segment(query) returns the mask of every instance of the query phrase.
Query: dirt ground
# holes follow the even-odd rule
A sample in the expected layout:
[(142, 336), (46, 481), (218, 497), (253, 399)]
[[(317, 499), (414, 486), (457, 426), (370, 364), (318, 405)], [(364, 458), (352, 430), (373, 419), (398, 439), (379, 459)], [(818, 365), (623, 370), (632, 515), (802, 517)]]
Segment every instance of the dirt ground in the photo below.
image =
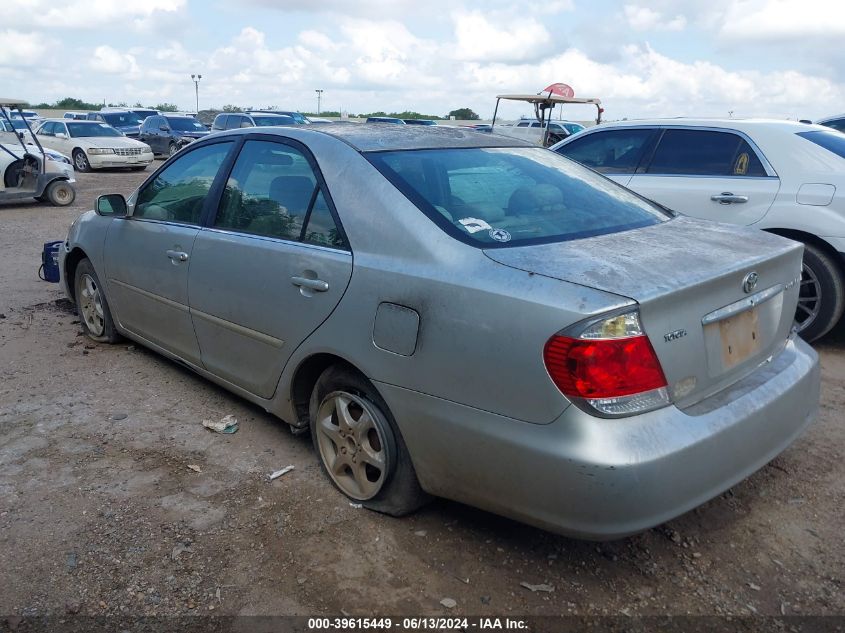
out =
[[(0, 590), (0, 613), (20, 616), (71, 613), (98, 615), (203, 614), (394, 615), (641, 615), (714, 614), (845, 615), (845, 461), (842, 454), (845, 437), (845, 326), (817, 345), (824, 369), (820, 418), (791, 448), (755, 475), (718, 498), (668, 524), (618, 542), (599, 544), (566, 539), (452, 502), (437, 501), (411, 517), (394, 519), (353, 507), (322, 477), (308, 437), (294, 437), (284, 423), (161, 357), (132, 344), (95, 345), (81, 335), (77, 317), (62, 299), (57, 285), (38, 281), (41, 243), (65, 237), (69, 223), (103, 192), (129, 193), (149, 172), (80, 174), (76, 206), (64, 210), (37, 204), (0, 207)], [(201, 427), (202, 419), (216, 419), (232, 413), (242, 423), (236, 435), (218, 435)], [(289, 464), (296, 469), (270, 484), (266, 474)], [(552, 585), (553, 592), (531, 592), (522, 583)], [(439, 603), (446, 597), (458, 603), (450, 611)]]

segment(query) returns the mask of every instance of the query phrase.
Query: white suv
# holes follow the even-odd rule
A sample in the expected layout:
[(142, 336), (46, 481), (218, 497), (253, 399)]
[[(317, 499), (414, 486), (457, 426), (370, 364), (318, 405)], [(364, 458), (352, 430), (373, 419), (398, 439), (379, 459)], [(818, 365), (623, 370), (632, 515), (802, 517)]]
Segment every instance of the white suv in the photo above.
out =
[(805, 243), (800, 298), (795, 320), (804, 339), (813, 340), (823, 336), (841, 319), (845, 301), (845, 135), (818, 125), (769, 120), (705, 120), (671, 119), (602, 124), (555, 144), (551, 149), (593, 169), (670, 209), (695, 217), (756, 227)]

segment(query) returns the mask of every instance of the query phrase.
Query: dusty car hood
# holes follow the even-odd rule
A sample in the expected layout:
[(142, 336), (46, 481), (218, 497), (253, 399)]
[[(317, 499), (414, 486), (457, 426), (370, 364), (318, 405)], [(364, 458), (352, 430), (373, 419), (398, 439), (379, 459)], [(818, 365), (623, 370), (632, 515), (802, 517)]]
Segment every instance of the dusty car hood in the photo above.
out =
[(108, 148), (137, 148), (142, 146), (146, 147), (146, 144), (134, 139), (126, 137), (75, 137), (72, 139), (89, 147)]

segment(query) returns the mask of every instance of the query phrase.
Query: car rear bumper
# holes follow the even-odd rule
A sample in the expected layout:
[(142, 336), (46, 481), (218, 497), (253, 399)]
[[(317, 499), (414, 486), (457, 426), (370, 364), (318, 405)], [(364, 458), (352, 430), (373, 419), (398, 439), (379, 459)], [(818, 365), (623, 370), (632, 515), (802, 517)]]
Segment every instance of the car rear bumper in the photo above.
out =
[(673, 406), (627, 418), (611, 420), (594, 418), (572, 405), (550, 425), (533, 425), (382, 383), (375, 383), (394, 414), (410, 452), (421, 484), (427, 491), (570, 536), (600, 540), (620, 538), (663, 523), (707, 501), (752, 474), (784, 450), (810, 423), (818, 412), (820, 376), (817, 354), (800, 339), (791, 339), (777, 357), (735, 385), (682, 412)]

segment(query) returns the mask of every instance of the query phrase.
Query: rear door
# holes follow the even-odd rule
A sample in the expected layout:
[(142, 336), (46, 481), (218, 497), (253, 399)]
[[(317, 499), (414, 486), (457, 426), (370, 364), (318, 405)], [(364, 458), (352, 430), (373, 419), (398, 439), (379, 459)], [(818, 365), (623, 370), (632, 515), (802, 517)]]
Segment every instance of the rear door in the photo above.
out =
[(110, 301), (114, 315), (124, 328), (195, 364), (200, 364), (200, 355), (188, 308), (188, 274), (194, 242), (216, 178), (234, 143), (231, 139), (206, 145), (182, 154), (143, 186), (138, 192), (131, 215), (111, 222), (105, 244), (105, 267)]
[(627, 183), (630, 188), (644, 196), (672, 209), (688, 215), (721, 222), (749, 225), (761, 219), (772, 205), (781, 182), (762, 156), (746, 137), (733, 131), (719, 129), (669, 128), (664, 130), (651, 157)]
[(627, 185), (653, 143), (657, 130), (650, 128), (626, 128), (609, 129), (586, 133), (573, 140), (558, 147), (555, 151), (600, 173), (623, 185)]
[(191, 312), (204, 366), (216, 375), (263, 398), (271, 398), (287, 360), (300, 343), (330, 315), (346, 290), (352, 271), (352, 257), (325, 184), (309, 151), (297, 142), (257, 135), (246, 140), (235, 162), (213, 221), (199, 232), (193, 249), (189, 280)]

